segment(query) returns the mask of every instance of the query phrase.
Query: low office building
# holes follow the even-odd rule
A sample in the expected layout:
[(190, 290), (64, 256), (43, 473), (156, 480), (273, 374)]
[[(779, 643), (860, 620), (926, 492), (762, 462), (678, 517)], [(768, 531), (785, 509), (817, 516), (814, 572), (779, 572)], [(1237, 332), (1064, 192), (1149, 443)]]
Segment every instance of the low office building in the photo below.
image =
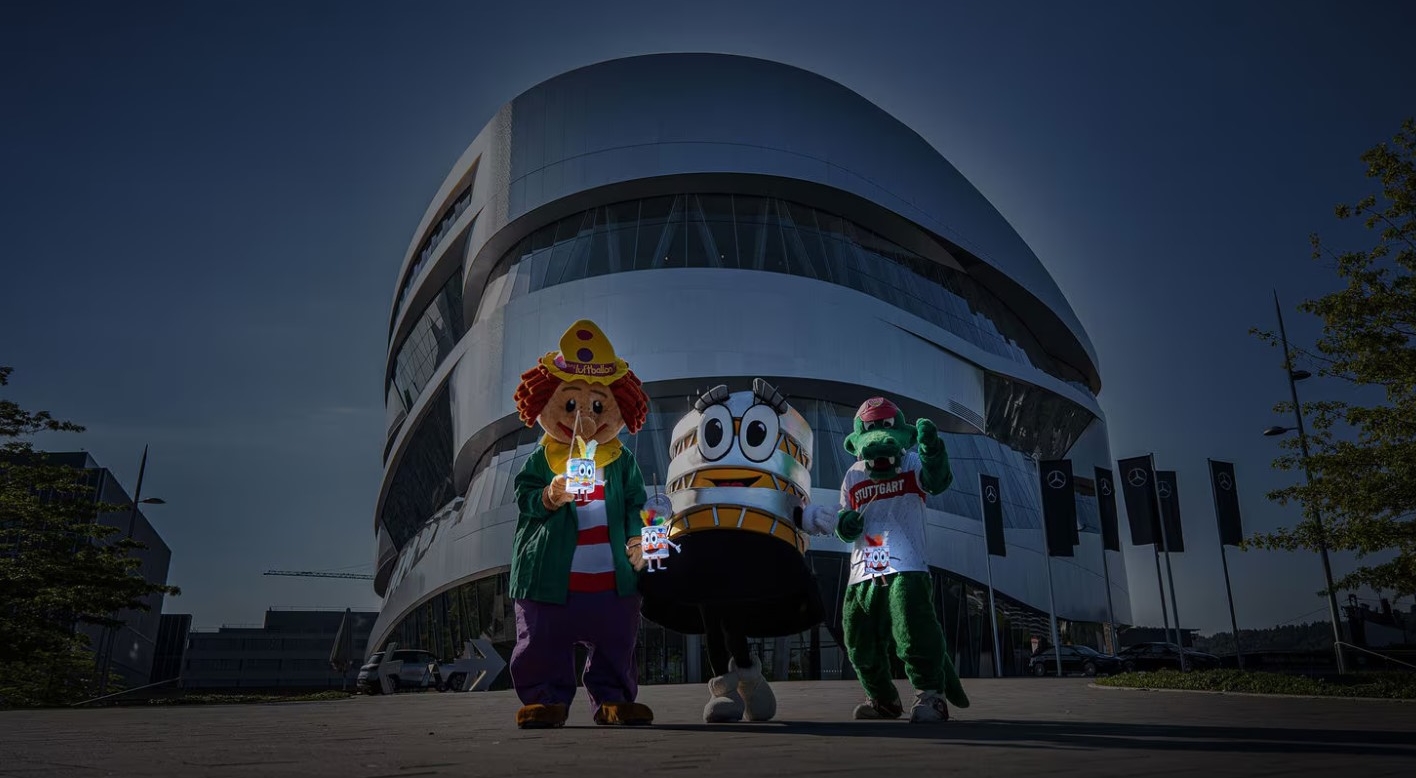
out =
[[(146, 547), (133, 553), (142, 562), (139, 571), (148, 582), (166, 585), (172, 552), (141, 510), (131, 511), (132, 499), (110, 470), (99, 465), (88, 452), (75, 452), (45, 452), (48, 464), (71, 467), (84, 471), (87, 485), (91, 487), (94, 504), (121, 507), (118, 511), (101, 513), (96, 516), (96, 523), (117, 529), (110, 539), (114, 541), (129, 537)], [(76, 628), (89, 637), (98, 668), (109, 665), (115, 681), (128, 689), (149, 684), (164, 597), (155, 593), (142, 600), (147, 609), (126, 611), (116, 614), (125, 626), (111, 631), (98, 626), (81, 625)]]
[(157, 683), (180, 680), (192, 619), (191, 614), (162, 614), (156, 641), (151, 675), (152, 683)]
[(183, 688), (224, 689), (337, 689), (353, 685), (377, 612), (349, 611), (352, 633), (352, 668), (346, 673), (335, 672), (329, 661), (347, 611), (334, 609), (324, 610), (273, 608), (266, 612), (264, 624), (260, 626), (224, 626), (215, 631), (191, 631), (188, 637), (181, 684)]

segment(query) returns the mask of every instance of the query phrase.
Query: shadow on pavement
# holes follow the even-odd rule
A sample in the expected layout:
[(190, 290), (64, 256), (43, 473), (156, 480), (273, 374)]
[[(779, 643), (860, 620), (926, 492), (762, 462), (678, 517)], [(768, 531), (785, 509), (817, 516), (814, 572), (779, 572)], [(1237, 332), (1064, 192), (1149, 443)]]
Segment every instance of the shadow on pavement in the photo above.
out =
[(932, 740), (955, 746), (1011, 746), (1026, 748), (1138, 749), (1152, 751), (1190, 751), (1381, 756), (1416, 758), (1416, 733), (1396, 731), (1319, 730), (1248, 727), (1024, 721), (985, 719), (981, 720), (955, 720), (941, 725), (912, 725), (906, 722), (799, 722), (711, 724), (655, 724), (650, 731), (717, 732), (806, 735), (829, 737), (870, 737)]

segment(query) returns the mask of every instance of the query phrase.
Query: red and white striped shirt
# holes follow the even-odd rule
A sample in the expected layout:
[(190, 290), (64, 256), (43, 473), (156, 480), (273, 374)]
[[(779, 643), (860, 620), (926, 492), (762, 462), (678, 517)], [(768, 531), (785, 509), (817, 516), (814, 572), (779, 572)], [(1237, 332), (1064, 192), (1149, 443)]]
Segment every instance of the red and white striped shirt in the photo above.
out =
[(614, 564), (607, 523), (603, 469), (598, 469), (596, 489), (588, 494), (576, 495), (574, 504), (578, 522), (578, 532), (577, 545), (572, 562), (569, 586), (570, 591), (583, 593), (609, 591), (616, 588)]

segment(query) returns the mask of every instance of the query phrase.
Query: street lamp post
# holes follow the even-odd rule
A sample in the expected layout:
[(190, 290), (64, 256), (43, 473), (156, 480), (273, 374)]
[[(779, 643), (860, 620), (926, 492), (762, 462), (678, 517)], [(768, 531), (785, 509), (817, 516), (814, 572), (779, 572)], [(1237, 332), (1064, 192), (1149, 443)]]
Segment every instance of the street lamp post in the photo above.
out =
[[(137, 518), (139, 513), (139, 505), (143, 504), (160, 505), (166, 503), (163, 499), (154, 497), (142, 499), (141, 492), (149, 447), (145, 446), (132, 502), (125, 539), (131, 540), (135, 531)], [(108, 626), (100, 643), (101, 652), (98, 658), (102, 670), (99, 679), (99, 696), (105, 694), (111, 669), (113, 649), (120, 629)]]
[[(1301, 408), (1296, 388), (1297, 382), (1311, 377), (1311, 373), (1305, 370), (1293, 370), (1291, 357), (1278, 296), (1275, 290), (1274, 299), (1279, 324), (1284, 360), (1284, 369), (1287, 374), (1296, 422), (1296, 428), (1270, 427), (1263, 432), (1267, 436), (1279, 435), (1295, 430), (1298, 434), (1306, 482), (1311, 485), (1312, 479), (1309, 461), (1309, 452)], [(1318, 509), (1314, 506), (1313, 515), (1320, 556), (1324, 573), (1334, 639), (1334, 648), (1338, 674), (1345, 674), (1345, 669), (1339, 611), (1335, 591), (1325, 533), (1325, 527)]]

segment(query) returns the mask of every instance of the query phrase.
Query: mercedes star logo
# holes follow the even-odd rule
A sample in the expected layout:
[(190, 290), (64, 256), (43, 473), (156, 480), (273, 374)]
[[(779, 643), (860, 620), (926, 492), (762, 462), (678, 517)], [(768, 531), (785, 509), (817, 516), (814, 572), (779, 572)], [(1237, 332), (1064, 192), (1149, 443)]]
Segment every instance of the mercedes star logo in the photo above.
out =
[(1172, 493), (1172, 488), (1170, 483), (1166, 481), (1157, 481), (1157, 491), (1161, 499), (1168, 499)]
[(1112, 487), (1110, 481), (1107, 479), (1100, 479), (1099, 486), (1100, 491), (1103, 496), (1110, 496), (1112, 493)]
[(1233, 482), (1231, 476), (1226, 472), (1220, 472), (1217, 476), (1217, 482), (1221, 488), (1227, 491), (1233, 489)]
[(1052, 470), (1047, 475), (1046, 482), (1051, 488), (1060, 489), (1066, 486), (1067, 478), (1065, 474), (1059, 470)]
[(1140, 468), (1134, 468), (1128, 472), (1127, 478), (1129, 483), (1136, 487), (1144, 486), (1147, 482), (1147, 474), (1145, 470)]
[(990, 503), (995, 503), (997, 500), (997, 494), (995, 488), (992, 486), (988, 486), (985, 491), (985, 499)]

